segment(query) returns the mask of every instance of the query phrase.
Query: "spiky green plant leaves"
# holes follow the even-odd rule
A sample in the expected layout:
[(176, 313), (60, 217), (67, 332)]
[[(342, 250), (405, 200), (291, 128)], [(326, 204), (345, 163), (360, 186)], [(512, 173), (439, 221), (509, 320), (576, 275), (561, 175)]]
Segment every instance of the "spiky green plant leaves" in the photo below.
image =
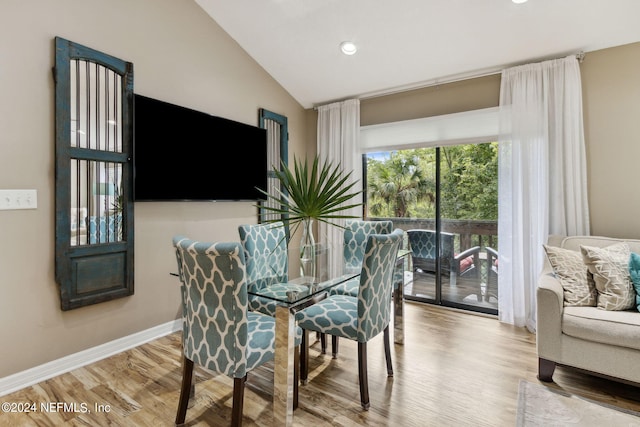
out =
[[(333, 220), (359, 217), (340, 213), (351, 208), (361, 206), (361, 203), (353, 203), (353, 199), (360, 193), (356, 191), (352, 191), (356, 183), (348, 181), (352, 171), (346, 173), (338, 166), (329, 161), (320, 162), (317, 155), (310, 166), (308, 162), (294, 158), (294, 168), (292, 172), (282, 161), (281, 170), (274, 170), (275, 174), (281, 185), (282, 190), (278, 189), (275, 195), (260, 190), (269, 200), (275, 202), (272, 206), (265, 205), (260, 206), (263, 217), (275, 214), (279, 217), (283, 217), (293, 234), (306, 219), (311, 219), (337, 226)], [(276, 222), (282, 219), (268, 219), (264, 218), (264, 222)]]

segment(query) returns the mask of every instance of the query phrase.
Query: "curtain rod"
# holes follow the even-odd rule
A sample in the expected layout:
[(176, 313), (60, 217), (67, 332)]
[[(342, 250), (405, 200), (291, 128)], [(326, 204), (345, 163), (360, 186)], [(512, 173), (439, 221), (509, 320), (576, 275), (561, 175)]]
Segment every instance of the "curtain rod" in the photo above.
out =
[[(369, 99), (396, 94), (408, 91), (421, 89), (473, 79), (485, 77), (493, 75), (500, 74), (504, 69), (536, 62), (536, 61), (507, 66), (495, 67), (454, 75), (447, 77), (434, 79), (411, 85), (402, 86), (389, 89), (365, 93), (354, 97), (361, 100)], [(574, 55), (580, 64), (583, 62), (586, 55), (582, 50)], [(320, 106), (342, 101), (350, 98), (332, 101), (321, 105), (314, 106), (313, 109), (317, 111)], [(538, 62), (546, 61), (550, 59), (546, 59)]]

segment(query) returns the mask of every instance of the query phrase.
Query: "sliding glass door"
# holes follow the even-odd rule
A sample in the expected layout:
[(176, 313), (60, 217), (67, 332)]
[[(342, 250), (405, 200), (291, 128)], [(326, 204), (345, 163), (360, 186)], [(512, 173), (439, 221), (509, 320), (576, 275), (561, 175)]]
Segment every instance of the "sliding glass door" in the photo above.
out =
[(497, 143), (486, 143), (402, 150), (380, 153), (367, 153), (366, 158), (366, 182), (367, 191), (366, 210), (368, 218), (391, 218), (395, 226), (406, 231), (406, 248), (412, 252), (407, 261), (404, 292), (407, 299), (432, 303), (493, 314), (497, 314)]

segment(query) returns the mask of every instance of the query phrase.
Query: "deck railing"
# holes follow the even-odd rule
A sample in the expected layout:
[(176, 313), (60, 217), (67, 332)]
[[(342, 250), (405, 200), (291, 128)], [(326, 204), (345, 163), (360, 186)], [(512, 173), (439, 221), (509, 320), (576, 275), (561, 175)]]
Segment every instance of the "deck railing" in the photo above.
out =
[[(456, 246), (455, 250), (460, 252), (474, 246), (479, 246), (484, 247), (488, 246), (498, 250), (497, 227), (497, 221), (489, 220), (457, 220), (443, 219), (441, 222), (442, 231), (456, 234)], [(399, 228), (403, 230), (418, 229), (426, 229), (435, 230), (435, 219), (413, 218), (368, 218), (371, 220), (392, 220), (394, 228)]]

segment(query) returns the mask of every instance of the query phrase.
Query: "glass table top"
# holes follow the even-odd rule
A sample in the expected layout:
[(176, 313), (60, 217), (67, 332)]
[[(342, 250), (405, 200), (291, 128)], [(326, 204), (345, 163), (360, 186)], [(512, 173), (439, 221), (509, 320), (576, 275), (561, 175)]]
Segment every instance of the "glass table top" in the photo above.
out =
[(249, 295), (255, 295), (276, 301), (276, 302), (294, 306), (322, 293), (327, 291), (333, 287), (352, 280), (359, 281), (359, 277), (360, 271), (356, 272), (347, 272), (329, 280), (319, 281), (312, 277), (301, 277), (282, 283), (274, 283), (263, 286), (259, 289), (248, 289)]

